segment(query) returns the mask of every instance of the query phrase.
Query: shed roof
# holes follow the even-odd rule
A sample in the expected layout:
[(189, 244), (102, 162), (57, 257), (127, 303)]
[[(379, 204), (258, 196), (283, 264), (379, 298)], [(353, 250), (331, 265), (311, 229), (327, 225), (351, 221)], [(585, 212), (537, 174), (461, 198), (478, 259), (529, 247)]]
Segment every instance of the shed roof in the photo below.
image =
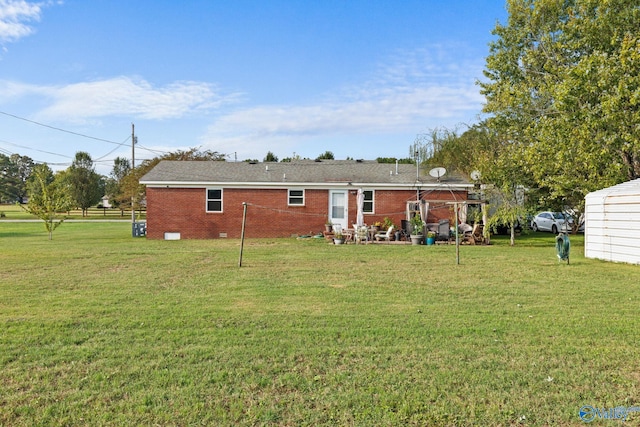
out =
[(175, 161), (163, 160), (139, 180), (143, 184), (154, 186), (173, 185), (177, 186), (212, 185), (245, 185), (269, 187), (299, 185), (329, 186), (334, 185), (376, 185), (389, 187), (422, 188), (445, 186), (449, 188), (467, 189), (474, 186), (458, 175), (448, 174), (438, 180), (428, 175), (421, 174), (417, 180), (415, 165), (405, 164), (389, 164), (379, 163), (375, 161), (347, 160), (337, 160), (278, 162), (257, 162), (191, 161)]
[(585, 197), (585, 199), (596, 199), (605, 198), (610, 196), (633, 195), (640, 195), (640, 179), (636, 179), (619, 184), (599, 190), (589, 193)]

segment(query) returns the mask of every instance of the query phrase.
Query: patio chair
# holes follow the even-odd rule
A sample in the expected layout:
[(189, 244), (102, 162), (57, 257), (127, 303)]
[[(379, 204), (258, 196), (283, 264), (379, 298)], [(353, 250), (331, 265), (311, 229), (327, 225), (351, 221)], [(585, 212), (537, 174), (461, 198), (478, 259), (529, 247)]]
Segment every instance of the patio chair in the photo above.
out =
[(450, 223), (448, 219), (444, 219), (439, 221), (438, 225), (437, 238), (438, 241), (449, 241), (450, 235)]
[(472, 244), (484, 244), (485, 240), (483, 232), (483, 224), (475, 223), (471, 234)]
[(369, 231), (367, 226), (360, 226), (354, 225), (355, 233), (355, 240), (356, 244), (364, 242), (365, 243), (367, 243), (369, 239)]
[(388, 243), (391, 239), (394, 227), (392, 224), (385, 233), (376, 233), (374, 237), (376, 241), (386, 240)]

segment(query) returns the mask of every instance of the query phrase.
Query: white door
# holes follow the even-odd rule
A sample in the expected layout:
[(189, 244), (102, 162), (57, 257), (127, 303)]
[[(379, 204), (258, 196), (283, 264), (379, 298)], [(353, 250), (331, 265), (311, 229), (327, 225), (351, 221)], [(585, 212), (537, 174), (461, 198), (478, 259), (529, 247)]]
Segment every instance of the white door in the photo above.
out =
[(347, 194), (347, 190), (329, 190), (329, 218), (332, 224), (339, 225), (344, 229), (348, 228), (348, 217)]

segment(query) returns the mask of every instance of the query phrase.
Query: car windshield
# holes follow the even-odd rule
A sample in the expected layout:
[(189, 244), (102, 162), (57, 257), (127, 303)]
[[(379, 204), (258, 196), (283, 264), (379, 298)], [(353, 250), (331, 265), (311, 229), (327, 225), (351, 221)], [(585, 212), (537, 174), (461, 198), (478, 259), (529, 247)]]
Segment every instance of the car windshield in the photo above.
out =
[(554, 218), (557, 219), (563, 219), (565, 218), (563, 214), (559, 212), (554, 212), (553, 215)]

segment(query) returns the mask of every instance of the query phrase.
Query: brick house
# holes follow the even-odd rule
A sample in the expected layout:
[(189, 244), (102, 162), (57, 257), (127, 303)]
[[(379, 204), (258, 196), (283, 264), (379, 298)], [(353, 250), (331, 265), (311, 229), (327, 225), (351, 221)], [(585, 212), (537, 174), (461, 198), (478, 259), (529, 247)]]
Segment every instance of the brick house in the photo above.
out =
[(147, 220), (147, 237), (153, 239), (167, 238), (167, 233), (184, 239), (237, 238), (241, 233), (244, 202), (247, 206), (245, 237), (287, 237), (322, 232), (327, 219), (346, 228), (356, 221), (358, 189), (362, 189), (365, 195), (364, 210), (365, 223), (370, 224), (388, 217), (396, 224), (407, 218), (407, 209), (417, 197), (430, 203), (426, 222), (436, 222), (440, 219), (454, 219), (451, 201), (466, 201), (473, 185), (458, 177), (448, 175), (438, 180), (429, 176), (418, 176), (415, 165), (399, 164), (383, 164), (373, 161), (351, 160), (329, 160), (317, 161), (304, 160), (289, 162), (267, 162), (261, 163), (209, 161), (161, 161), (139, 181), (146, 186)]

